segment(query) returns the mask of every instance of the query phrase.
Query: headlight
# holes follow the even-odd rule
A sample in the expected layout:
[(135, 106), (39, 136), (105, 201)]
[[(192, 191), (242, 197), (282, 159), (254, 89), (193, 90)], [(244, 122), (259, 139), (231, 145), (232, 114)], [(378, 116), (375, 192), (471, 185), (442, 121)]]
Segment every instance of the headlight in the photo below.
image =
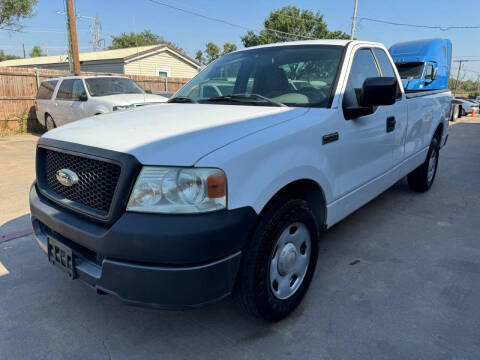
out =
[(143, 167), (131, 193), (127, 207), (127, 211), (163, 213), (199, 213), (220, 210), (226, 208), (226, 177), (222, 170), (210, 168), (179, 168), (147, 166)]
[(118, 106), (113, 106), (113, 111), (122, 110), (126, 110), (132, 108), (132, 105), (116, 105)]

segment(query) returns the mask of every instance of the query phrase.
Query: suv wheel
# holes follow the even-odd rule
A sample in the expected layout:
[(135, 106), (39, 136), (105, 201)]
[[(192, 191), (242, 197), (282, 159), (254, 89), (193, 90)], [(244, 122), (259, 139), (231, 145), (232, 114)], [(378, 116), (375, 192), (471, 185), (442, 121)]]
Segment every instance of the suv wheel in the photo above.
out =
[(318, 252), (318, 228), (315, 217), (306, 201), (299, 199), (294, 199), (268, 209), (262, 216), (249, 244), (244, 252), (241, 266), (236, 286), (236, 296), (242, 306), (251, 314), (269, 321), (278, 321), (284, 318), (297, 307), (303, 298), (310, 284), (316, 264)]
[(429, 190), (432, 185), (435, 178), (436, 173), (438, 164), (439, 156), (439, 144), (436, 138), (433, 138), (431, 142), (429, 150), (425, 162), (416, 169), (409, 174), (408, 175), (408, 182), (411, 189), (418, 192), (424, 192)]
[(45, 120), (46, 127), (47, 131), (49, 131), (57, 127), (56, 126), (54, 119), (50, 116), (52, 115), (47, 114)]

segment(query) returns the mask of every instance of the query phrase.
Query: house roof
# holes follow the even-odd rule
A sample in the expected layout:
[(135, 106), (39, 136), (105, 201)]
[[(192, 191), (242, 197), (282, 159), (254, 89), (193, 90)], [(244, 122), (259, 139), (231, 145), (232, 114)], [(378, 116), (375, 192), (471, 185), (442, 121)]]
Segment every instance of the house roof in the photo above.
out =
[[(202, 66), (199, 62), (167, 44), (162, 44), (160, 45), (155, 45), (118, 49), (93, 52), (89, 52), (79, 53), (80, 62), (89, 61), (95, 61), (121, 59), (128, 62), (133, 61), (137, 58), (144, 57), (156, 52), (167, 51), (174, 54), (198, 68)], [(0, 67), (19, 66), (32, 66), (46, 64), (64, 63), (68, 61), (68, 56), (64, 53), (63, 55), (45, 56), (30, 58), (9, 60), (0, 62)]]

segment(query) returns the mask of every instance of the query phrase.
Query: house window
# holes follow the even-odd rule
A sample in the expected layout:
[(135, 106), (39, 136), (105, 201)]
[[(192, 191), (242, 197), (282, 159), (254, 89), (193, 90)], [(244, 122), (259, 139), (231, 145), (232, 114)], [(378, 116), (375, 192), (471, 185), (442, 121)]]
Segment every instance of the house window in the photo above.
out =
[(161, 68), (157, 68), (156, 71), (156, 75), (160, 77), (170, 77), (170, 69)]

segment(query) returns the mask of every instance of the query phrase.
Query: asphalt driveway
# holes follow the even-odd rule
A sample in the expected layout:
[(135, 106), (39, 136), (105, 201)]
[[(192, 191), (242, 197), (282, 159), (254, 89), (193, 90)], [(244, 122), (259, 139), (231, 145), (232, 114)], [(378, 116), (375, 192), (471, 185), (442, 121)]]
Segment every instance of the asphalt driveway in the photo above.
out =
[[(287, 319), (277, 324), (267, 324), (251, 318), (238, 310), (231, 299), (197, 310), (171, 312), (126, 306), (111, 296), (100, 296), (79, 281), (70, 281), (65, 274), (51, 266), (31, 235), (0, 243), (0, 359), (282, 359), (479, 359), (480, 352), (480, 119), (465, 118), (451, 127), (448, 145), (441, 151), (439, 168), (435, 184), (427, 194), (411, 193), (405, 179), (334, 227), (323, 236), (316, 275), (301, 307)], [(1, 219), (0, 235), (20, 231), (28, 224), (28, 210), (24, 202), (32, 177), (32, 143), (17, 155), (25, 171), (9, 172), (0, 179), (0, 188), (4, 194), (9, 188), (15, 195), (0, 198)], [(24, 173), (23, 185), (16, 185), (11, 177)], [(0, 168), (4, 174), (6, 159), (1, 156)]]

